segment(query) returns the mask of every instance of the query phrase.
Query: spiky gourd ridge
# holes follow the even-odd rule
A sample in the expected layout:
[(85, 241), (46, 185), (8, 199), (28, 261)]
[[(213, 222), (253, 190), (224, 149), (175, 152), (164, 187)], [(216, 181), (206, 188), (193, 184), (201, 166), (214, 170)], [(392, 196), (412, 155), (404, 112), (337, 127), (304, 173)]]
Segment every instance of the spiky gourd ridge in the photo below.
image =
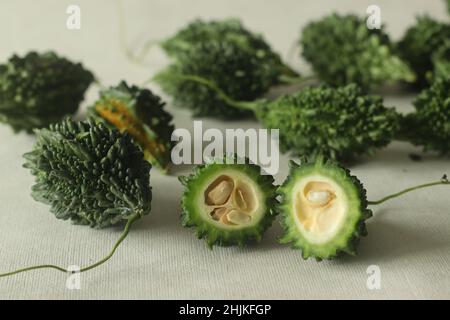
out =
[(175, 104), (192, 109), (195, 116), (208, 116), (228, 119), (250, 116), (251, 112), (234, 108), (217, 97), (216, 93), (208, 88), (189, 81), (173, 79), (177, 75), (195, 75), (212, 80), (231, 97), (237, 100), (252, 101), (264, 94), (272, 86), (278, 83), (283, 76), (296, 77), (296, 73), (282, 63), (280, 56), (272, 50), (263, 38), (245, 29), (238, 20), (228, 19), (230, 20), (206, 22), (199, 20), (192, 23), (161, 45), (174, 60), (172, 64), (155, 77), (156, 80), (169, 95), (173, 96)]
[[(276, 209), (277, 201), (276, 187), (273, 185), (274, 181), (273, 177), (269, 175), (261, 175), (261, 167), (254, 164), (250, 164), (247, 159), (245, 164), (236, 164), (236, 158), (226, 158), (221, 162), (214, 162), (197, 166), (191, 175), (179, 178), (185, 187), (185, 191), (182, 197), (182, 205), (181, 222), (184, 227), (195, 227), (198, 239), (204, 239), (210, 248), (216, 245), (221, 246), (232, 246), (237, 245), (242, 246), (252, 241), (260, 241), (264, 232), (272, 225), (277, 213)], [(264, 206), (264, 210), (259, 221), (255, 224), (247, 227), (234, 230), (220, 228), (210, 220), (204, 218), (195, 200), (198, 197), (204, 196), (198, 194), (202, 189), (202, 185), (212, 176), (216, 176), (230, 169), (235, 170), (253, 180), (259, 188), (257, 191), (264, 200), (259, 205)]]
[(393, 108), (386, 108), (381, 97), (364, 95), (362, 90), (357, 85), (349, 85), (344, 87), (334, 88), (323, 86), (305, 89), (297, 93), (283, 96), (273, 102), (262, 103), (255, 111), (257, 116), (266, 128), (280, 129), (280, 146), (283, 152), (290, 150), (298, 155), (308, 155), (313, 156), (320, 155), (337, 160), (350, 160), (362, 155), (371, 154), (376, 150), (389, 144), (399, 128), (399, 117)]
[(428, 16), (419, 16), (417, 20), (416, 24), (408, 29), (402, 39), (398, 44), (398, 51), (401, 56), (410, 66), (418, 76), (416, 84), (419, 88), (425, 87), (428, 83), (429, 73), (433, 71), (433, 63), (432, 59), (433, 55), (450, 37), (450, 24), (437, 21)]
[(142, 89), (136, 86), (129, 86), (126, 82), (122, 81), (119, 85), (101, 91), (99, 100), (94, 105), (89, 108), (89, 115), (93, 117), (96, 121), (100, 121), (106, 124), (111, 128), (115, 128), (122, 132), (128, 132), (135, 142), (142, 148), (145, 158), (151, 163), (161, 169), (166, 170), (170, 162), (170, 157), (174, 142), (171, 141), (171, 136), (174, 130), (172, 122), (172, 117), (164, 108), (165, 104), (160, 97), (154, 94), (149, 89)]
[(407, 65), (395, 54), (388, 36), (384, 31), (375, 29), (369, 30), (365, 20), (353, 15), (343, 15), (333, 14), (320, 20), (310, 23), (303, 29), (300, 41), (304, 58), (309, 61), (320, 79), (330, 84), (337, 86), (356, 83), (365, 89), (369, 89), (389, 81), (412, 81), (416, 77)]
[(66, 220), (70, 219), (74, 224), (88, 225), (95, 228), (104, 228), (148, 214), (151, 207), (150, 164), (144, 160), (142, 152), (132, 141), (128, 134), (122, 134), (116, 130), (111, 130), (102, 124), (95, 124), (91, 122), (74, 122), (67, 119), (60, 123), (52, 125), (47, 129), (36, 130), (37, 140), (33, 150), (25, 155), (26, 161), (24, 167), (28, 168), (35, 177), (36, 183), (32, 188), (32, 195), (35, 200), (51, 205), (51, 212), (55, 214), (56, 218)]
[(15, 132), (23, 130), (30, 132), (36, 128), (42, 128), (59, 121), (64, 117), (75, 113), (84, 97), (85, 92), (94, 80), (94, 76), (79, 63), (74, 63), (51, 52), (41, 53), (31, 52), (22, 57), (15, 55), (10, 58), (6, 64), (0, 65), (0, 121), (10, 125)]
[[(290, 167), (290, 172), (286, 181), (279, 187), (278, 192), (281, 197), (280, 204), (278, 208), (281, 218), (281, 224), (284, 230), (284, 235), (280, 238), (280, 242), (284, 244), (290, 244), (292, 248), (301, 250), (303, 259), (314, 258), (318, 261), (325, 259), (333, 259), (338, 257), (343, 254), (356, 255), (360, 238), (367, 235), (367, 230), (365, 221), (372, 216), (372, 211), (367, 208), (368, 204), (366, 196), (366, 191), (361, 183), (356, 177), (351, 175), (349, 170), (340, 166), (335, 162), (319, 157), (312, 161), (304, 159), (299, 165), (291, 160)], [(308, 238), (298, 226), (296, 213), (293, 209), (296, 199), (296, 195), (293, 195), (293, 190), (296, 184), (302, 179), (312, 176), (316, 177), (317, 175), (326, 177), (332, 180), (343, 189), (346, 195), (347, 207), (346, 216), (342, 225), (333, 238), (324, 243), (315, 243), (307, 239)]]
[(431, 86), (420, 93), (414, 102), (415, 112), (405, 116), (402, 122), (402, 136), (417, 145), (423, 146), (425, 151), (436, 151), (442, 154), (450, 154), (450, 75), (445, 78), (436, 79)]

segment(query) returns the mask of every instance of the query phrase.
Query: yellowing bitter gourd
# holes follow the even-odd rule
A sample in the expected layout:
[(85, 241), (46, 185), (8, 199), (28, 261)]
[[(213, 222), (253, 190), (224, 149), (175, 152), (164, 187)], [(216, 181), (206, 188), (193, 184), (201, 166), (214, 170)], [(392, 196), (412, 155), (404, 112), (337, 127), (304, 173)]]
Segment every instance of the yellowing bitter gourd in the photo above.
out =
[(280, 239), (280, 243), (289, 244), (294, 248), (301, 250), (304, 259), (313, 258), (319, 261), (325, 259), (332, 259), (344, 254), (356, 255), (360, 238), (367, 235), (366, 222), (372, 215), (372, 211), (368, 209), (368, 205), (376, 205), (411, 191), (436, 185), (450, 185), (446, 175), (439, 181), (425, 184), (410, 188), (386, 197), (378, 201), (367, 201), (366, 191), (357, 177), (351, 175), (350, 171), (332, 161), (319, 156), (313, 161), (305, 160), (299, 165), (291, 161), (291, 170), (288, 178), (278, 191), (281, 196), (279, 208), (284, 234)]
[[(81, 273), (92, 269), (108, 261), (113, 255), (117, 248), (129, 233), (131, 225), (139, 219), (150, 212), (151, 204), (150, 170), (151, 166), (143, 157), (143, 153), (127, 134), (122, 134), (116, 130), (111, 130), (102, 124), (95, 124), (91, 122), (75, 122), (68, 120), (37, 131), (37, 141), (33, 151), (25, 155), (26, 161), (25, 167), (29, 169), (36, 179), (36, 183), (32, 188), (32, 195), (35, 200), (50, 205), (50, 210), (58, 219), (69, 220), (76, 224), (87, 225), (96, 228), (103, 228), (126, 222), (124, 231), (109, 255), (95, 264), (81, 269)], [(66, 268), (50, 265), (43, 265), (26, 268), (0, 275), (2, 277), (31, 270), (49, 268), (67, 273)]]
[(265, 231), (272, 223), (276, 214), (275, 208), (276, 202), (276, 189), (273, 184), (273, 177), (261, 175), (259, 166), (251, 164), (232, 164), (213, 162), (196, 168), (192, 175), (179, 179), (185, 186), (185, 192), (182, 199), (182, 224), (186, 227), (195, 227), (199, 239), (204, 238), (210, 247), (217, 245), (222, 246), (243, 245), (252, 240), (259, 241)]
[(167, 170), (170, 162), (170, 154), (174, 143), (170, 139), (175, 126), (171, 123), (172, 117), (168, 112), (164, 110), (165, 103), (156, 95), (147, 89), (142, 89), (135, 86), (129, 86), (126, 82), (122, 81), (118, 86), (112, 87), (101, 91), (99, 100), (94, 105), (89, 108), (89, 113), (96, 121), (100, 121), (113, 128), (117, 129), (121, 132), (127, 132), (142, 149), (144, 153), (144, 157), (153, 165), (165, 171)]

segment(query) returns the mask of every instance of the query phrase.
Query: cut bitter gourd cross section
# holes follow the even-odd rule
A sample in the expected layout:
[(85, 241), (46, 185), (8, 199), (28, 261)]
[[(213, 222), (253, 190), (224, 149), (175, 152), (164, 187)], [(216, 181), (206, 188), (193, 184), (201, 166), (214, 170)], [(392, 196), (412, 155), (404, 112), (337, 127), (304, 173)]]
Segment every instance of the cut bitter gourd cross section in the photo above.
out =
[(273, 185), (273, 177), (260, 175), (260, 167), (252, 164), (239, 164), (211, 163), (197, 168), (193, 175), (180, 179), (186, 187), (182, 202), (183, 209), (182, 218), (183, 225), (187, 227), (196, 227), (198, 238), (205, 238), (209, 246), (218, 245), (224, 246), (237, 245), (242, 245), (251, 240), (260, 240), (264, 232), (271, 224), (275, 217), (276, 189)]
[(365, 220), (372, 216), (372, 212), (367, 207), (366, 192), (357, 178), (350, 175), (349, 171), (332, 162), (319, 158), (313, 162), (306, 162), (299, 165), (292, 163), (290, 176), (284, 184), (279, 189), (283, 198), (281, 207), (282, 222), (285, 232), (281, 239), (281, 243), (291, 243), (294, 248), (301, 249), (304, 258), (314, 257), (318, 260), (336, 258), (340, 253), (356, 254), (356, 248), (360, 237), (367, 234)]

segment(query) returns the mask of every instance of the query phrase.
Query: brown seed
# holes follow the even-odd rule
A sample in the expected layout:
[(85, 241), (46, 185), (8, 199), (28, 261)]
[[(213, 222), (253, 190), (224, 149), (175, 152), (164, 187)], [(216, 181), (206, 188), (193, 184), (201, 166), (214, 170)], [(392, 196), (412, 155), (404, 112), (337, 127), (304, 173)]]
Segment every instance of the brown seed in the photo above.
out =
[(206, 202), (210, 205), (221, 205), (225, 204), (228, 200), (232, 192), (233, 188), (233, 183), (229, 181), (225, 180), (224, 180), (215, 186), (212, 190), (208, 192)]
[(226, 215), (229, 221), (232, 223), (237, 225), (241, 225), (249, 223), (251, 221), (251, 217), (248, 215), (244, 213), (237, 210), (233, 209)]
[(214, 220), (219, 221), (222, 217), (222, 216), (226, 214), (228, 210), (228, 208), (224, 207), (214, 209), (211, 213), (211, 216)]

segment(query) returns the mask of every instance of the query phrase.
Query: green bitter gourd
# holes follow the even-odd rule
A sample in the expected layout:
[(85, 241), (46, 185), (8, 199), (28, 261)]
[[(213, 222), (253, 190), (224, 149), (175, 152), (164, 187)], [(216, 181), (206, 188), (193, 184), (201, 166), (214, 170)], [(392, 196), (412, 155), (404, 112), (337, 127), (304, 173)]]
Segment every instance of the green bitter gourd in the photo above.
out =
[(415, 112), (408, 114), (403, 117), (400, 135), (402, 139), (412, 142), (413, 144), (423, 146), (425, 151), (436, 151), (444, 155), (450, 154), (450, 74), (445, 78), (439, 78), (434, 81), (429, 88), (424, 89), (417, 97), (414, 102)]
[(181, 76), (171, 75), (171, 79), (176, 80), (191, 81), (214, 90), (219, 98), (236, 108), (253, 111), (264, 127), (271, 129), (279, 129), (281, 151), (291, 151), (297, 155), (308, 155), (313, 156), (320, 155), (341, 161), (352, 160), (358, 156), (370, 154), (390, 143), (400, 128), (400, 117), (394, 108), (386, 108), (381, 97), (365, 95), (361, 88), (353, 84), (342, 87), (335, 88), (327, 86), (309, 87), (295, 93), (284, 95), (273, 101), (259, 100), (251, 102), (237, 101), (231, 98), (214, 82), (196, 75), (187, 75)]
[(300, 42), (304, 57), (311, 65), (319, 78), (329, 84), (337, 86), (355, 83), (365, 89), (370, 89), (386, 82), (399, 81), (405, 81), (409, 82), (415, 80), (415, 75), (411, 70), (396, 54), (388, 36), (384, 31), (377, 29), (370, 30), (367, 26), (365, 20), (353, 15), (343, 15), (334, 14), (310, 23), (303, 29)]
[(238, 100), (254, 100), (267, 92), (269, 88), (280, 83), (298, 80), (298, 74), (283, 63), (280, 58), (261, 37), (248, 31), (236, 20), (227, 20), (210, 22), (196, 21), (173, 37), (165, 41), (162, 46), (173, 59), (173, 63), (157, 75), (154, 79), (169, 95), (173, 96), (175, 104), (192, 109), (195, 116), (209, 116), (223, 118), (237, 118), (252, 115), (249, 111), (237, 109), (218, 98), (215, 92), (209, 88), (172, 76), (195, 74), (213, 80), (230, 96)]
[(184, 227), (195, 227), (198, 238), (204, 238), (211, 249), (215, 245), (224, 246), (243, 245), (253, 240), (259, 241), (265, 231), (272, 223), (276, 214), (275, 208), (276, 204), (276, 189), (273, 184), (273, 177), (268, 175), (261, 175), (261, 167), (248, 163), (236, 163), (234, 158), (230, 160), (217, 161), (196, 167), (195, 171), (192, 175), (180, 178), (186, 189), (182, 198), (182, 214), (181, 219)]
[(36, 128), (41, 128), (60, 121), (66, 116), (74, 114), (78, 109), (80, 103), (83, 99), (86, 90), (94, 80), (94, 76), (79, 63), (74, 63), (51, 52), (41, 53), (31, 52), (22, 57), (13, 55), (7, 63), (0, 65), (0, 121), (10, 125), (15, 132), (23, 130), (30, 132)]
[[(98, 229), (126, 223), (124, 231), (110, 253), (103, 259), (89, 266), (81, 268), (80, 272), (85, 272), (101, 265), (109, 260), (114, 254), (118, 247), (127, 236), (133, 223), (149, 213), (151, 208), (150, 164), (144, 160), (143, 154), (139, 147), (135, 145), (128, 134), (122, 134), (116, 130), (111, 130), (102, 124), (96, 124), (92, 122), (74, 122), (67, 119), (62, 122), (51, 126), (47, 129), (36, 130), (37, 141), (33, 150), (25, 155), (26, 161), (24, 167), (28, 168), (35, 177), (36, 182), (32, 189), (32, 197), (37, 201), (50, 205), (50, 210), (58, 219), (71, 220), (74, 224), (85, 225)], [(39, 265), (0, 274), (0, 278), (28, 271), (47, 268), (65, 272), (70, 272), (65, 268), (53, 265)]]
[(419, 16), (417, 20), (416, 24), (408, 29), (398, 45), (398, 51), (400, 55), (410, 66), (415, 72), (417, 76), (417, 80), (415, 84), (418, 88), (422, 88), (428, 85), (428, 80), (433, 69), (433, 55), (450, 37), (450, 24), (437, 21), (428, 16)]
[(337, 258), (343, 254), (356, 255), (359, 242), (361, 238), (367, 235), (366, 220), (372, 216), (372, 211), (368, 209), (368, 205), (376, 205), (414, 190), (437, 185), (450, 185), (449, 181), (445, 175), (441, 180), (406, 189), (377, 201), (367, 201), (366, 191), (357, 177), (351, 175), (350, 171), (334, 162), (318, 156), (314, 161), (305, 160), (299, 165), (291, 161), (291, 170), (288, 178), (278, 191), (281, 196), (279, 211), (281, 215), (281, 222), (284, 232), (279, 241), (284, 244), (290, 244), (293, 248), (301, 250), (304, 259), (313, 258), (319, 260)]

